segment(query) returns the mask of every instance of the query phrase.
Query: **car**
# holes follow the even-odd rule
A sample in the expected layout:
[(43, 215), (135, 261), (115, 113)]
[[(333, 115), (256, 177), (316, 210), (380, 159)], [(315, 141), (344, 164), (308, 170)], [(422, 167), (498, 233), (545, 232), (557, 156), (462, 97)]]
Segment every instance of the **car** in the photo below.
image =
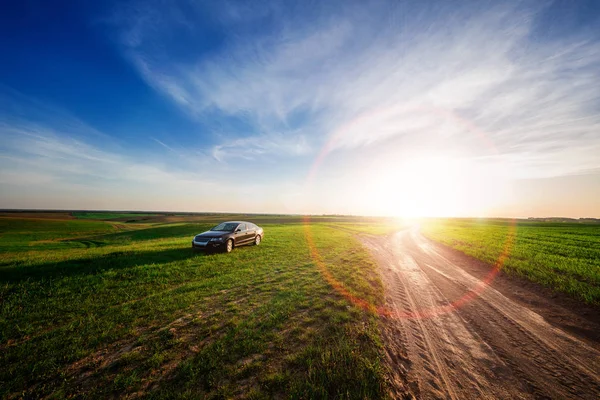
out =
[(207, 231), (196, 235), (192, 240), (192, 248), (195, 250), (222, 250), (229, 253), (236, 247), (249, 244), (259, 245), (264, 237), (264, 229), (250, 222), (242, 221), (228, 221), (223, 222)]

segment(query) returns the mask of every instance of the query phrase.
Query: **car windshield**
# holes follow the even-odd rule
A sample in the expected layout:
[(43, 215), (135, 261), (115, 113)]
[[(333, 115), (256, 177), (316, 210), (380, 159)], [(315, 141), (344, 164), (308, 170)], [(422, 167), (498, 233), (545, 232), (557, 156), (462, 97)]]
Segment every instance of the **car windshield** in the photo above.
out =
[(218, 225), (211, 229), (211, 231), (224, 231), (233, 232), (234, 230), (238, 225), (238, 223), (229, 223), (225, 222)]

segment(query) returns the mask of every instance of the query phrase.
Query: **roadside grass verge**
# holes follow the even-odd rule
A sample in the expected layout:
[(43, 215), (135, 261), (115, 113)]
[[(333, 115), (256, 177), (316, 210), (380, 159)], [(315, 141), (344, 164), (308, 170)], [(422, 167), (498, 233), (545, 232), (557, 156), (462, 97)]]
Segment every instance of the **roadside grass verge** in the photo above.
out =
[(390, 219), (389, 221), (373, 222), (338, 223), (328, 223), (325, 225), (341, 230), (354, 233), (363, 233), (373, 235), (387, 235), (398, 231), (408, 226), (401, 220)]
[[(0, 389), (0, 397), (143, 396), (154, 398), (190, 397), (195, 398), (270, 398), (283, 396), (293, 398), (380, 398), (386, 396), (385, 372), (381, 363), (381, 348), (377, 316), (348, 302), (328, 285), (310, 257), (302, 224), (265, 225), (266, 237), (261, 245), (236, 248), (231, 254), (195, 254), (189, 246), (192, 235), (207, 229), (210, 225), (186, 224), (152, 226), (121, 233), (106, 221), (55, 221), (39, 230), (29, 225), (12, 226), (15, 235), (5, 229), (0, 240)], [(310, 227), (317, 247), (329, 271), (355, 295), (377, 306), (384, 300), (376, 266), (350, 232), (316, 224)], [(68, 239), (62, 248), (32, 246), (41, 231), (46, 239), (54, 234)], [(93, 239), (99, 245), (81, 248), (75, 243)], [(90, 225), (65, 225), (74, 222)]]
[[(521, 220), (516, 223), (514, 233), (514, 240), (504, 264), (505, 272), (518, 275), (551, 288), (568, 294), (589, 304), (600, 305), (600, 224), (542, 222)], [(474, 257), (491, 264), (495, 263), (503, 251), (507, 237), (511, 231), (511, 222), (504, 220), (482, 220), (448, 219), (446, 220), (431, 220), (422, 224), (422, 232), (432, 239), (452, 247)]]

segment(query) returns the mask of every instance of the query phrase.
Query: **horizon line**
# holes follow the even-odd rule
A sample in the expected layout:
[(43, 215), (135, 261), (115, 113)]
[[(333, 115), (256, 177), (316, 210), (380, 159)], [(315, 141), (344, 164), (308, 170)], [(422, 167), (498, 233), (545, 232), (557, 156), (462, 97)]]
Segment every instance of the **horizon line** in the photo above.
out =
[(410, 220), (421, 219), (492, 219), (515, 220), (537, 220), (552, 219), (556, 220), (560, 219), (569, 220), (600, 220), (600, 217), (575, 217), (553, 216), (536, 217), (526, 216), (513, 217), (501, 216), (431, 216), (409, 217), (386, 215), (369, 215), (347, 214), (329, 214), (325, 213), (319, 214), (289, 213), (250, 212), (212, 211), (177, 211), (137, 210), (93, 209), (58, 209), (26, 208), (22, 209), (16, 208), (0, 208), (0, 213), (18, 213), (31, 212), (35, 213), (50, 212), (62, 213), (85, 212), (108, 213), (123, 213), (142, 214), (146, 213), (159, 214), (216, 215), (224, 214), (227, 215), (257, 215), (280, 216), (296, 216), (300, 217), (313, 216), (346, 217), (379, 218), (410, 219)]

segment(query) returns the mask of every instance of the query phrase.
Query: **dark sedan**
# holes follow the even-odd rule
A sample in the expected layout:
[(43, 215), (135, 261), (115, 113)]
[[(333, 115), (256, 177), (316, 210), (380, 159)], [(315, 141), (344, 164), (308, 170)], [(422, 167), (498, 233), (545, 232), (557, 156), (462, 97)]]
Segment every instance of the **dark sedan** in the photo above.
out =
[(206, 250), (223, 250), (229, 253), (234, 247), (249, 244), (259, 245), (264, 237), (264, 232), (262, 228), (252, 223), (243, 221), (231, 221), (224, 222), (203, 233), (196, 235), (192, 241), (192, 248)]

